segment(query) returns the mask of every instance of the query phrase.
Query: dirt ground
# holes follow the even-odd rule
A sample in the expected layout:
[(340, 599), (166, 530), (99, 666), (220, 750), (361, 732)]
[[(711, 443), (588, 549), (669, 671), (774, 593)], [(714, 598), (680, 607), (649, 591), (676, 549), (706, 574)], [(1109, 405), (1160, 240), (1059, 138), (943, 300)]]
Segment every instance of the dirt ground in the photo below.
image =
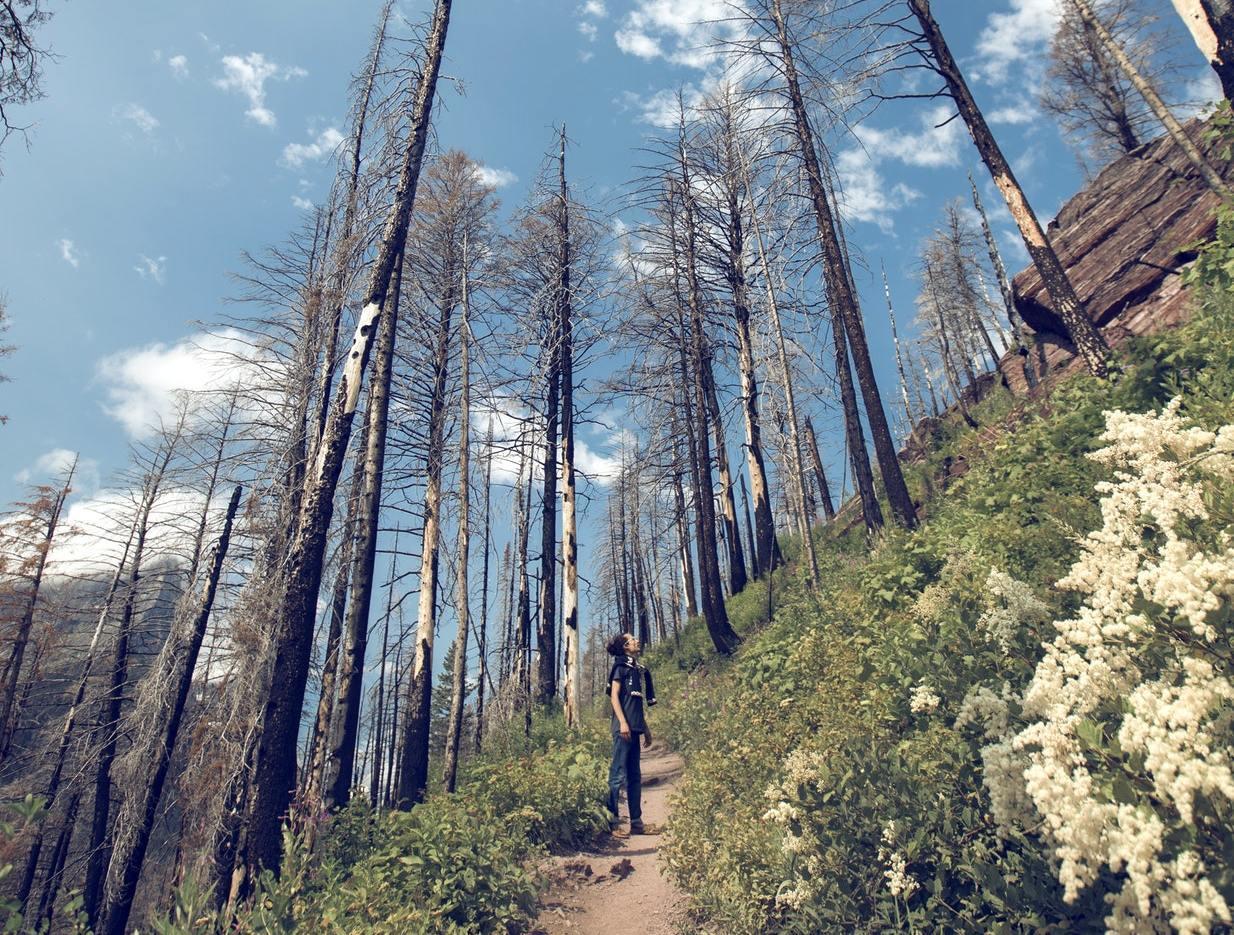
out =
[[(633, 835), (626, 839), (606, 837), (585, 851), (554, 857), (550, 871), (554, 881), (542, 899), (540, 914), (532, 930), (533, 935), (673, 935), (685, 929), (685, 898), (661, 872), (658, 863), (660, 834)], [(684, 767), (680, 756), (656, 744), (642, 752), (643, 820), (647, 825), (663, 828), (668, 819), (668, 799)], [(623, 818), (627, 815), (624, 801), (621, 808)]]

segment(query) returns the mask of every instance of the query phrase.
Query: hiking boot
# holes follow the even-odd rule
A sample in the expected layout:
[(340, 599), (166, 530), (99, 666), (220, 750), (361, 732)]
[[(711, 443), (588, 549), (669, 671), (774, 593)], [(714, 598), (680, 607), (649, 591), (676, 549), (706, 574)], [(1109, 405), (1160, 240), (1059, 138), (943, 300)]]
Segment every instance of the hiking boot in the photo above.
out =
[(649, 835), (658, 835), (662, 833), (661, 827), (652, 823), (644, 823), (640, 821), (636, 823), (631, 823), (630, 834)]
[(612, 837), (620, 839), (625, 839), (629, 837), (632, 832), (632, 830), (618, 823), (613, 823), (610, 827), (609, 833)]

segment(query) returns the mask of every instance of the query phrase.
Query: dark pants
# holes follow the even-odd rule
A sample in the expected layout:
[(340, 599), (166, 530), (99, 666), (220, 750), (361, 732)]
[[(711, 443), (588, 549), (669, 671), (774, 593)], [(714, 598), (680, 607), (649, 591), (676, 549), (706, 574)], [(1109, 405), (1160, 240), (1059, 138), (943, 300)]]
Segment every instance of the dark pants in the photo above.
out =
[(641, 779), (640, 746), (641, 734), (632, 732), (630, 741), (624, 740), (618, 732), (613, 735), (613, 746), (609, 777), (609, 793), (607, 805), (613, 819), (618, 817), (618, 800), (621, 787), (623, 783), (627, 786), (627, 795), (630, 818), (633, 823), (641, 820)]

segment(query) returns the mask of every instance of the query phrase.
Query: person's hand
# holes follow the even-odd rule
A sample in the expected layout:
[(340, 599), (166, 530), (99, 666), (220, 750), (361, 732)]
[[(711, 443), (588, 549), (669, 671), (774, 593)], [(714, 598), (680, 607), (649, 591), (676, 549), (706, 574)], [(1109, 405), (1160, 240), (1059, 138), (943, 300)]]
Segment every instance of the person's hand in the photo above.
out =
[(649, 730), (645, 730), (643, 736), (644, 747), (649, 748), (652, 743), (652, 736)]
[(627, 723), (620, 726), (620, 735), (623, 741), (629, 742), (632, 736), (630, 727)]

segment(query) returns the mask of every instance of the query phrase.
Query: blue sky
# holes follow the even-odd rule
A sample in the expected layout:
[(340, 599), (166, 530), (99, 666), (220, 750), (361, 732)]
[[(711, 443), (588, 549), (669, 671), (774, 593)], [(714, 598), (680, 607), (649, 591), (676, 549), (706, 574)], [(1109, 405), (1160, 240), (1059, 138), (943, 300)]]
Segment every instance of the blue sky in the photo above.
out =
[[(0, 183), (0, 288), (7, 296), (15, 355), (0, 364), (14, 382), (0, 385), (0, 410), (11, 418), (0, 431), (0, 499), (17, 499), (25, 482), (44, 480), (66, 449), (87, 458), (83, 497), (124, 464), (128, 445), (173, 387), (197, 379), (194, 355), (181, 343), (227, 312), (241, 253), (278, 242), (301, 220), (302, 206), (324, 197), (330, 177), (329, 149), (346, 126), (348, 78), (364, 58), (378, 2), (298, 0), (194, 2), (50, 3), (56, 15), (43, 34), (60, 58), (46, 67), (46, 97), (20, 115), (35, 123), (28, 151), (16, 140), (5, 148)], [(638, 148), (672, 89), (703, 85), (715, 63), (698, 49), (705, 35), (691, 22), (723, 10), (720, 0), (457, 0), (450, 33), (438, 133), (442, 147), (460, 147), (497, 174), (507, 206), (520, 202), (549, 145), (553, 124), (567, 123), (572, 140), (571, 175), (580, 189), (606, 200), (637, 174)], [(865, 152), (851, 139), (836, 148), (848, 195), (852, 242), (874, 272), (885, 261), (903, 330), (909, 332), (918, 248), (949, 199), (967, 194), (966, 171), (977, 171), (1011, 266), (1021, 268), (1025, 257), (959, 122), (935, 129), (942, 112), (921, 101), (896, 103), (874, 114), (859, 132)], [(1053, 123), (1031, 104), (1055, 0), (935, 0), (934, 9), (1040, 214), (1050, 217), (1082, 181), (1081, 171)], [(876, 274), (858, 274), (886, 387), (892, 387), (888, 331)], [(1196, 82), (1208, 71), (1185, 35), (1180, 45)], [(402, 0), (399, 10), (418, 21), (427, 0)], [(1151, 0), (1165, 21), (1175, 21), (1168, 1)], [(816, 412), (822, 432), (835, 428), (835, 418)]]

